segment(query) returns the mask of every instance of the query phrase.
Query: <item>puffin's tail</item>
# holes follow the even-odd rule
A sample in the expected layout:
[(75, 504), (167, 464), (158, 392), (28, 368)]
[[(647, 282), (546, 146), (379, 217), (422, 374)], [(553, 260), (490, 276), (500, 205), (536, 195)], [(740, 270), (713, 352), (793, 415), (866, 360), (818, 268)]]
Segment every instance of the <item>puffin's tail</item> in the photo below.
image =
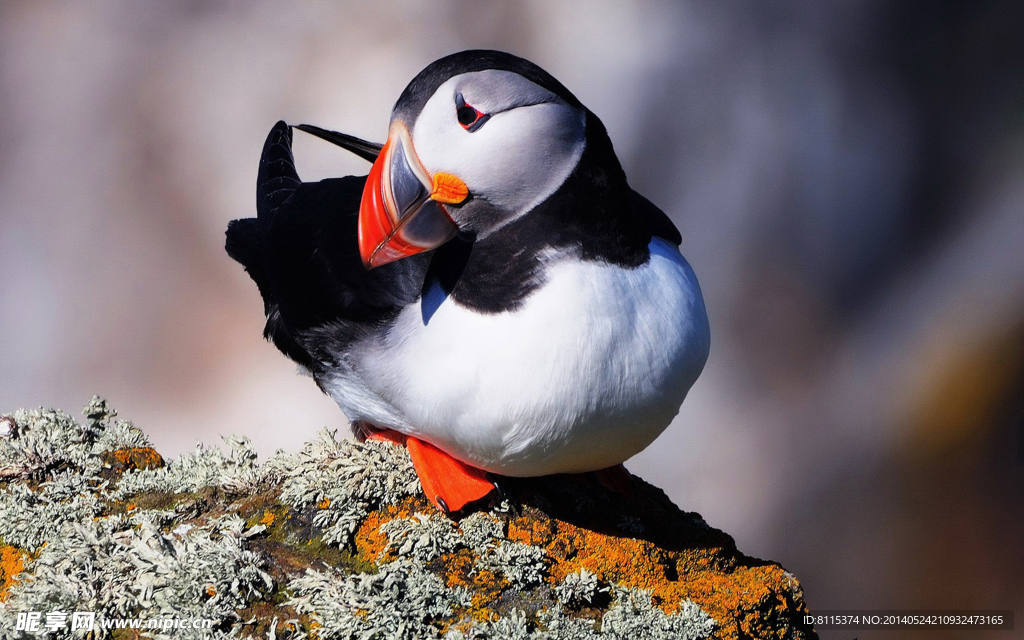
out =
[(274, 216), (280, 208), (293, 194), (300, 183), (291, 150), (292, 136), (291, 128), (283, 121), (278, 121), (269, 133), (264, 145), (257, 178), (257, 218), (236, 219), (230, 222), (226, 232), (226, 251), (230, 257), (243, 265), (258, 287), (265, 304), (265, 311), (268, 316), (274, 303), (268, 281), (265, 263), (265, 246), (263, 233), (270, 225)]
[(283, 121), (278, 121), (271, 130), (265, 142), (260, 161), (257, 179), (257, 216), (264, 229), (272, 223), (274, 216), (283, 204), (287, 202), (301, 183), (295, 167), (292, 151), (292, 129)]
[(230, 222), (227, 229), (225, 249), (230, 257), (241, 264), (257, 286), (264, 303), (264, 311), (267, 321), (264, 331), (264, 337), (273, 341), (278, 348), (295, 361), (308, 368), (311, 363), (311, 356), (294, 338), (291, 332), (281, 318), (279, 302), (270, 283), (267, 267), (267, 247), (264, 235), (280, 207), (290, 198), (301, 183), (295, 168), (291, 150), (291, 129), (285, 122), (279, 121), (272, 129), (265, 143), (257, 180), (257, 218), (236, 219)]
[(253, 218), (230, 220), (226, 233), (225, 249), (230, 257), (241, 264), (257, 286), (264, 302), (264, 313), (268, 314), (273, 303), (271, 292), (268, 285), (266, 272), (263, 260), (263, 239), (258, 220)]
[(300, 184), (291, 149), (292, 136), (291, 129), (284, 121), (278, 121), (269, 133), (264, 145), (257, 178), (257, 218), (236, 219), (230, 222), (227, 229), (225, 249), (230, 257), (240, 263), (255, 282), (264, 301), (265, 313), (268, 317), (276, 303), (269, 285), (265, 262), (264, 232), (270, 225), (273, 217)]

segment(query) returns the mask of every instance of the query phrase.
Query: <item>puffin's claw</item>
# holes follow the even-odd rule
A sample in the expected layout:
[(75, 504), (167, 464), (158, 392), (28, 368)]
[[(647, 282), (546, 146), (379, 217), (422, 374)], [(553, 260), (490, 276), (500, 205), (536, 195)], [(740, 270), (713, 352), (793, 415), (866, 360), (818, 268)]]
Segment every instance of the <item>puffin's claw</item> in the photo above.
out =
[(506, 502), (511, 513), (515, 516), (521, 515), (520, 506), (518, 503), (514, 502), (501, 486), (498, 481), (492, 479), (492, 482), (496, 496), (498, 502)]

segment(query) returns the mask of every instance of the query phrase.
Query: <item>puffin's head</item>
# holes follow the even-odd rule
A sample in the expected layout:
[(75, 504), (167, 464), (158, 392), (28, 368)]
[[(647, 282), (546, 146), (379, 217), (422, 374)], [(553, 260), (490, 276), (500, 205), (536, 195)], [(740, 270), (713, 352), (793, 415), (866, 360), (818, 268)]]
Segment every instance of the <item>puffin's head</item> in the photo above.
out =
[(532, 209), (561, 187), (576, 166), (584, 150), (587, 111), (561, 83), (532, 63), (509, 54), (492, 51), (465, 51), (440, 59), (419, 73), (404, 91), (393, 109), (388, 137), (366, 180), (359, 215), (359, 249), (364, 264), (370, 268), (438, 247), (458, 234), (480, 239)]

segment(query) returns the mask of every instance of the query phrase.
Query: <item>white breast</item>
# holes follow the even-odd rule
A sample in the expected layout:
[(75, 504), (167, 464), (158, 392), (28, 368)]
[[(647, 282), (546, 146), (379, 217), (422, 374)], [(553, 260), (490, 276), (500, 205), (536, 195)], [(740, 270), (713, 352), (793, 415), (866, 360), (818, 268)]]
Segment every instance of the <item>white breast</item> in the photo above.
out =
[(649, 263), (632, 270), (591, 262), (565, 260), (550, 267), (546, 284), (530, 296), (519, 311), (479, 315), (445, 298), (425, 323), (420, 304), (408, 308), (383, 340), (368, 341), (353, 351), (352, 370), (326, 386), (351, 419), (363, 419), (425, 439), (474, 466), (505, 475), (528, 476), (595, 470), (622, 462), (648, 446), (668, 425), (706, 362), (709, 346), (709, 329), (703, 300), (694, 272), (672, 244), (654, 238)]

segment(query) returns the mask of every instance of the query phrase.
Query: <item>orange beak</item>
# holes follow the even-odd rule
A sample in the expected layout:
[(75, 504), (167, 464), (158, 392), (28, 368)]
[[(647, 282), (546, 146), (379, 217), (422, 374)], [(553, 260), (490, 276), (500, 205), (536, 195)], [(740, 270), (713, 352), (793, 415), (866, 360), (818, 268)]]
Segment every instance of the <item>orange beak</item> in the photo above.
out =
[(396, 123), (367, 177), (361, 201), (358, 222), (358, 241), (361, 258), (367, 269), (379, 266), (438, 247), (456, 235), (458, 228), (449, 215), (444, 204), (459, 204), (468, 197), (468, 189), (462, 180), (453, 175), (439, 172), (429, 177), (416, 156), (407, 130), (401, 123)]

